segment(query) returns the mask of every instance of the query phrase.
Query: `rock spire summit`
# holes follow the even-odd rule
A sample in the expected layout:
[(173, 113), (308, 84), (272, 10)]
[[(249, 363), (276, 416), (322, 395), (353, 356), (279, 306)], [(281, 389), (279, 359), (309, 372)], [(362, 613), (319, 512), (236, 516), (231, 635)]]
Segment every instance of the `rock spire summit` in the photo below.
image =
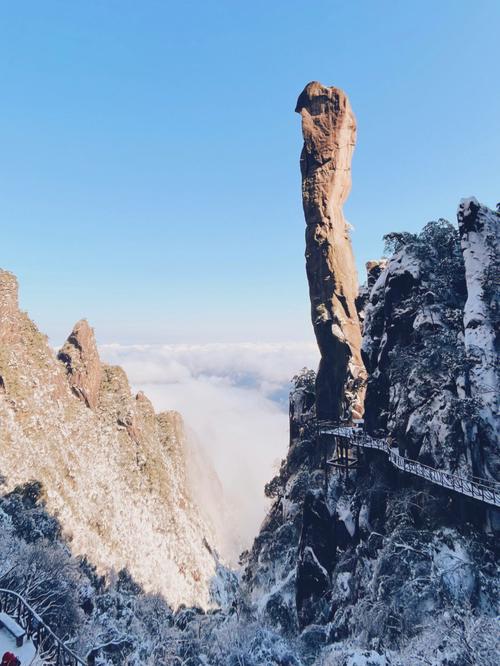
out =
[(346, 94), (338, 88), (324, 86), (317, 82), (310, 82), (298, 98), (296, 112), (301, 115), (304, 143), (300, 160), (302, 179), (303, 208), (306, 222), (306, 267), (310, 293), (312, 321), (321, 356), (317, 382), (317, 411), (320, 418), (338, 419), (344, 411), (343, 396), (347, 395), (355, 416), (362, 413), (362, 400), (359, 385), (365, 374), (360, 352), (361, 342), (361, 330), (355, 302), (358, 291), (358, 282), (348, 225), (343, 215), (342, 207), (351, 190), (351, 161), (356, 139), (356, 121)]
[(72, 331), (58, 355), (59, 360), (64, 363), (73, 392), (91, 409), (96, 409), (98, 401), (102, 370), (93, 330), (84, 318), (76, 323)]

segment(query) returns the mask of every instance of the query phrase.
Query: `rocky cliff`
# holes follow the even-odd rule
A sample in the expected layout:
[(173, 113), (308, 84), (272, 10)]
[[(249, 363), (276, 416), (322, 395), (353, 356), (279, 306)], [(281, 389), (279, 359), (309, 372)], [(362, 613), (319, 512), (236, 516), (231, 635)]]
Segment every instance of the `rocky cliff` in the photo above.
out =
[[(309, 83), (299, 100), (305, 142), (302, 160), (307, 266), (314, 326), (322, 357), (318, 375), (305, 369), (294, 378), (290, 399), (290, 446), (277, 475), (265, 487), (272, 504), (251, 549), (243, 554), (241, 583), (200, 542), (211, 534), (190, 494), (181, 417), (171, 413), (156, 415), (144, 394), (132, 396), (123, 370), (100, 364), (91, 327), (79, 321), (56, 359), (43, 336), (17, 306), (17, 284), (12, 275), (0, 272), (0, 451), (9, 489), (34, 477), (43, 482), (49, 517), (39, 501), (39, 486), (33, 483), (6, 494), (0, 501), (0, 534), (4, 558), (0, 577), (21, 586), (32, 577), (33, 551), (46, 552), (38, 541), (64, 527), (74, 553), (85, 553), (101, 568), (126, 566), (148, 589), (163, 591), (169, 600), (205, 603), (208, 578), (217, 571), (212, 591), (222, 607), (217, 613), (182, 607), (172, 614), (159, 597), (145, 595), (125, 573), (105, 587), (86, 562), (73, 563), (63, 543), (40, 568), (46, 582), (58, 581), (58, 594), (86, 612), (86, 622), (72, 617), (69, 632), (104, 663), (170, 663), (243, 666), (494, 666), (498, 663), (499, 571), (497, 510), (395, 467), (384, 450), (350, 449), (357, 463), (348, 473), (327, 465), (336, 443), (330, 434), (317, 435), (317, 416), (335, 419), (360, 413), (361, 348), (368, 375), (364, 427), (374, 436), (382, 435), (406, 457), (436, 468), (489, 482), (499, 481), (498, 416), (498, 213), (469, 198), (459, 205), (458, 229), (444, 220), (427, 224), (419, 235), (403, 232), (386, 235), (388, 260), (369, 262), (367, 283), (358, 293), (346, 225), (340, 209), (350, 187), (350, 164), (355, 128), (348, 102), (342, 91)], [(68, 573), (80, 567), (78, 585)], [(22, 567), (10, 567), (22, 554)], [(47, 609), (53, 612), (51, 587)]]
[[(306, 664), (375, 664), (404, 666), (429, 663), (445, 666), (471, 663), (492, 666), (495, 662), (495, 617), (498, 612), (498, 557), (490, 531), (499, 511), (395, 469), (384, 454), (376, 451), (361, 451), (358, 467), (346, 475), (324, 466), (325, 457), (332, 456), (334, 443), (327, 437), (318, 437), (314, 428), (315, 380), (312, 372), (297, 376), (290, 400), (290, 449), (278, 475), (266, 488), (275, 502), (250, 552), (245, 554), (244, 590), (258, 618), (279, 633), (297, 641), (296, 655)], [(372, 433), (389, 435), (405, 455), (468, 477), (494, 478), (499, 447), (490, 438), (494, 427), (489, 386), (499, 386), (490, 366), (492, 334), (496, 319), (495, 293), (496, 255), (493, 240), (500, 216), (479, 206), (468, 226), (487, 238), (464, 239), (462, 216), (466, 202), (459, 211), (460, 231), (444, 220), (426, 225), (421, 234), (390, 234), (387, 247), (394, 252), (388, 261), (369, 263), (369, 279), (357, 302), (364, 307), (363, 351), (369, 375), (366, 403), (367, 424)], [(471, 355), (465, 332), (473, 320), (472, 331), (485, 326), (485, 353)], [(468, 251), (481, 256), (471, 271)], [(473, 394), (474, 381), (481, 385), (481, 397)], [(478, 296), (483, 304), (469, 303)]]
[(32, 480), (42, 482), (47, 508), (60, 522), (73, 552), (84, 555), (103, 572), (125, 568), (148, 590), (162, 593), (173, 606), (183, 603), (205, 605), (209, 603), (209, 582), (215, 571), (214, 559), (203, 544), (204, 539), (214, 544), (214, 535), (194, 501), (187, 479), (185, 435), (181, 416), (174, 412), (156, 413), (145, 394), (132, 395), (124, 370), (100, 363), (92, 328), (84, 321), (79, 321), (57, 356), (26, 314), (18, 309), (16, 277), (0, 270), (0, 471), (7, 481), (7, 490)]
[(462, 256), (457, 231), (452, 225), (442, 222), (427, 225), (420, 235), (396, 234), (388, 239), (394, 254), (371, 288), (364, 314), (363, 354), (369, 375), (365, 405), (365, 419), (368, 432), (389, 434), (398, 444), (401, 453), (436, 467), (441, 467), (466, 474), (470, 469), (470, 456), (467, 450), (460, 414), (469, 404), (464, 393), (466, 365), (463, 340), (463, 309), (467, 293)]
[[(301, 162), (304, 208), (307, 223), (306, 254), (314, 327), (322, 357), (318, 377), (307, 371), (296, 377), (290, 399), (290, 448), (278, 474), (265, 489), (275, 501), (250, 552), (244, 554), (243, 591), (251, 611), (259, 621), (295, 642), (296, 663), (346, 666), (351, 664), (460, 666), (468, 664), (494, 665), (497, 657), (498, 557), (492, 533), (499, 511), (396, 469), (383, 452), (353, 449), (359, 463), (347, 475), (324, 464), (334, 453), (334, 438), (316, 434), (316, 415), (336, 419), (341, 413), (340, 402), (354, 374), (348, 366), (360, 358), (360, 320), (363, 327), (362, 353), (368, 376), (365, 406), (365, 428), (373, 435), (384, 435), (404, 456), (465, 477), (498, 481), (497, 397), (499, 384), (495, 361), (498, 346), (498, 214), (468, 199), (459, 206), (459, 229), (443, 220), (427, 224), (420, 234), (394, 233), (386, 236), (389, 259), (369, 263), (367, 284), (358, 292), (353, 284), (352, 253), (340, 207), (349, 189), (354, 122), (344, 93), (313, 83), (299, 97), (305, 143)], [(354, 301), (360, 314), (351, 317)]]
[(460, 204), (458, 214), (459, 230), (443, 220), (428, 224), (420, 234), (389, 234), (388, 240), (394, 254), (371, 287), (364, 310), (363, 353), (369, 376), (366, 398), (366, 424), (369, 431), (388, 433), (405, 455), (439, 468), (496, 482), (500, 481), (498, 438), (498, 334), (498, 214), (472, 200), (465, 200)]
[(341, 210), (351, 188), (351, 161), (356, 139), (356, 122), (347, 97), (340, 89), (324, 86), (317, 82), (307, 84), (298, 99), (296, 110), (301, 115), (304, 144), (300, 158), (303, 206), (306, 223), (306, 267), (311, 304), (312, 321), (321, 356), (317, 379), (317, 410), (320, 417), (338, 419), (352, 408), (358, 417), (362, 411), (362, 394), (360, 386), (364, 373), (360, 350), (361, 344), (361, 333), (355, 302), (358, 292), (358, 284), (348, 225)]
[[(500, 423), (498, 399), (498, 388), (500, 384), (500, 371), (498, 362), (500, 347), (500, 293), (498, 287), (500, 283), (500, 259), (498, 250), (500, 243), (500, 213), (481, 205), (473, 198), (461, 201), (458, 211), (459, 234), (464, 260), (465, 275), (467, 286), (467, 299), (464, 306), (464, 344), (468, 365), (465, 390), (476, 406), (478, 417), (465, 433), (471, 448), (471, 462), (476, 475), (500, 482)], [(495, 528), (500, 529), (500, 523)]]

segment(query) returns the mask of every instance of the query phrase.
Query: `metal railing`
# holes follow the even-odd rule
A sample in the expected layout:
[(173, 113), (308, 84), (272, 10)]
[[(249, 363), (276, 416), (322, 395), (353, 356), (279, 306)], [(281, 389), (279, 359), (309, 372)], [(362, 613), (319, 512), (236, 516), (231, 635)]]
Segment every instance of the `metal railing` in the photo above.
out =
[(382, 451), (386, 454), (393, 465), (405, 472), (419, 476), (433, 483), (494, 506), (500, 507), (500, 484), (486, 479), (466, 478), (446, 471), (431, 467), (419, 462), (400, 455), (396, 449), (392, 447), (386, 439), (380, 439), (372, 437), (364, 432), (358, 427), (343, 426), (327, 421), (317, 421), (317, 430), (318, 434), (328, 434), (343, 437), (352, 440), (353, 445)]
[(0, 588), (0, 611), (4, 612), (14, 619), (26, 632), (26, 637), (32, 641), (40, 656), (46, 664), (54, 666), (87, 666), (87, 662), (76, 654), (49, 628), (38, 614), (21, 595), (11, 590)]

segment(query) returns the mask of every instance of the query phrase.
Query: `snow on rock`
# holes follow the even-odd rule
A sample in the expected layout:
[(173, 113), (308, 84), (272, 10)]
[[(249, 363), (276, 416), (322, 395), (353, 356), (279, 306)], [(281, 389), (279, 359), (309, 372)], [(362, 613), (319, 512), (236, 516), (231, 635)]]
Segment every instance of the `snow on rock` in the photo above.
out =
[(362, 351), (369, 376), (365, 405), (365, 421), (369, 432), (381, 431), (389, 433), (403, 455), (468, 477), (474, 476), (500, 481), (500, 468), (498, 398), (499, 389), (497, 332), (500, 307), (498, 288), (499, 264), (498, 256), (499, 214), (483, 206), (472, 198), (461, 202), (458, 213), (459, 232), (445, 220), (429, 223), (420, 234), (391, 234), (399, 239), (395, 253), (375, 282), (369, 277), (364, 306)]
[(468, 553), (462, 542), (453, 539), (452, 535), (448, 532), (445, 536), (450, 537), (442, 541), (436, 539), (436, 544), (433, 555), (433, 563), (436, 570), (436, 574), (441, 580), (445, 590), (450, 597), (460, 603), (470, 603), (477, 586), (477, 579)]
[(409, 238), (399, 247), (372, 288), (365, 309), (363, 333), (363, 352), (367, 368), (370, 374), (365, 403), (365, 421), (369, 432), (388, 432), (403, 454), (435, 466), (472, 475), (471, 457), (463, 431), (460, 391), (466, 369), (464, 358), (462, 313), (465, 299), (465, 283), (462, 257), (457, 233), (450, 224), (442, 221), (428, 224), (420, 235)]
[(149, 591), (162, 592), (173, 606), (183, 603), (209, 606), (209, 582), (215, 572), (215, 561), (204, 545), (204, 539), (214, 545), (214, 535), (195, 504), (187, 480), (185, 455), (186, 445), (182, 419), (175, 411), (156, 415), (150, 402), (142, 393), (132, 395), (125, 373), (119, 367), (100, 365), (91, 329), (86, 322), (79, 322), (57, 360), (46, 339), (17, 304), (17, 282), (11, 274), (0, 270), (0, 426), (1, 473), (7, 478), (7, 490), (32, 480), (42, 481), (48, 509), (59, 518), (74, 553), (84, 555), (103, 572), (125, 568)]
[(389, 656), (378, 652), (374, 650), (368, 650), (354, 647), (345, 642), (328, 647), (323, 654), (318, 666), (394, 666), (397, 662), (391, 660)]
[(347, 496), (343, 496), (337, 501), (336, 508), (336, 512), (339, 520), (343, 522), (345, 526), (351, 537), (353, 537), (355, 533), (355, 520), (351, 508), (351, 499)]
[(342, 600), (347, 600), (351, 592), (350, 583), (353, 575), (349, 572), (340, 572), (336, 578), (336, 583), (338, 591), (338, 595)]
[[(361, 465), (346, 476), (331, 471), (325, 478), (324, 456), (333, 453), (333, 440), (314, 434), (314, 380), (300, 380), (290, 396), (290, 448), (277, 476), (268, 485), (274, 503), (251, 550), (244, 557), (243, 592), (260, 621), (297, 638), (298, 652), (307, 664), (335, 666), (362, 665), (409, 666), (420, 662), (441, 666), (466, 663), (493, 666), (491, 644), (498, 607), (498, 563), (484, 530), (484, 514), (478, 504), (395, 470), (378, 451), (364, 451)], [(467, 424), (481, 416), (469, 394), (464, 322), (468, 283), (459, 235), (451, 224), (441, 221), (428, 224), (420, 235), (402, 234), (403, 244), (389, 261), (372, 267), (368, 282), (357, 301), (363, 323), (363, 353), (369, 377), (364, 421), (370, 432), (385, 431), (399, 452), (433, 466), (467, 476), (477, 472), (473, 458), (474, 442), (468, 437)], [(475, 636), (472, 628), (484, 627), (485, 634)]]
[(500, 379), (498, 360), (499, 341), (498, 336), (500, 317), (500, 296), (498, 287), (500, 279), (499, 241), (500, 237), (500, 215), (484, 206), (480, 205), (475, 198), (461, 200), (457, 213), (467, 286), (467, 298), (464, 309), (465, 349), (471, 365), (468, 377), (471, 397), (479, 403), (481, 420), (472, 436), (475, 440), (474, 457), (478, 470), (488, 478), (500, 481), (500, 421), (498, 400)]

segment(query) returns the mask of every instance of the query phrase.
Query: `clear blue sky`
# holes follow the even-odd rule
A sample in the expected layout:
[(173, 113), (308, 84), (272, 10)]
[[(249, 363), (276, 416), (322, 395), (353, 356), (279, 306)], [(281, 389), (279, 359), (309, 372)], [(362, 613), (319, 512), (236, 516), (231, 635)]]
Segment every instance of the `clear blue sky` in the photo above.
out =
[(491, 206), (500, 198), (500, 2), (496, 0), (341, 1), (333, 0), (162, 1), (90, 0), (85, 2), (21, 1), (0, 3), (0, 219), (2, 227), (0, 265), (19, 275), (23, 305), (55, 343), (63, 339), (77, 319), (84, 316), (95, 326), (100, 342), (263, 341), (307, 339), (310, 335), (306, 282), (303, 266), (303, 225), (298, 161), (301, 143), (299, 118), (293, 111), (297, 95), (310, 79), (342, 87), (349, 95), (358, 120), (358, 141), (353, 168), (353, 190), (345, 211), (355, 230), (353, 237), (359, 266), (382, 251), (381, 235), (395, 229), (417, 230), (428, 220), (442, 216), (454, 219), (458, 198), (472, 194)]

